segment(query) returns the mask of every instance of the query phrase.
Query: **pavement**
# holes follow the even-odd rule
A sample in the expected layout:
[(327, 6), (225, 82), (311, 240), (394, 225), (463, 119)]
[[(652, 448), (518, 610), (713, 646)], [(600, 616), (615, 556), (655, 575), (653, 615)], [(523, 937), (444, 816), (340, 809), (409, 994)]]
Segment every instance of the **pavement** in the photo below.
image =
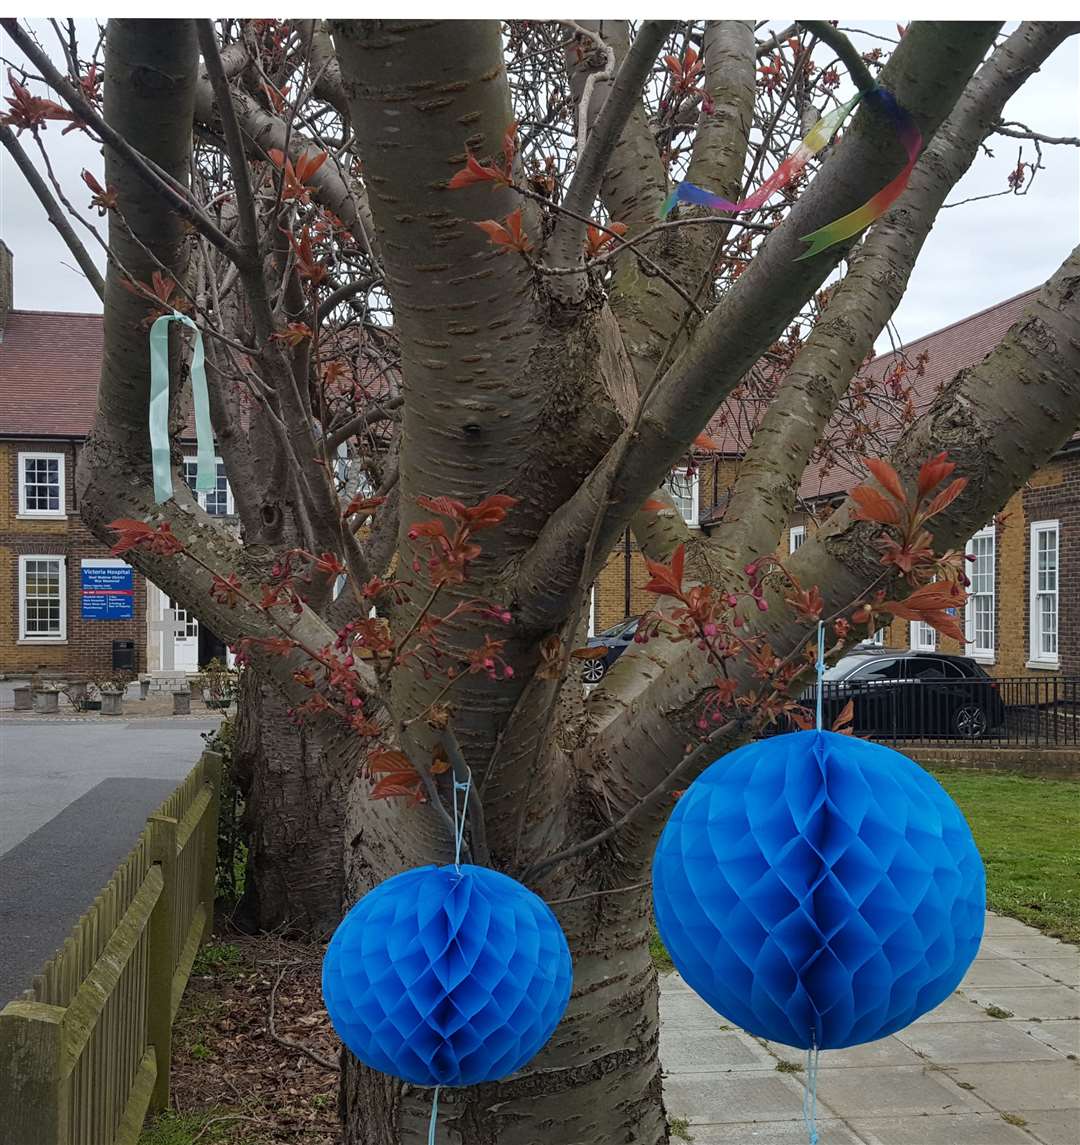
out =
[(30, 985), (32, 977), (57, 948), (133, 845), (146, 819), (193, 767), (205, 745), (201, 734), (218, 727), (219, 717), (150, 719), (51, 717), (5, 711), (0, 717), (0, 1007)]
[[(1047, 937), (1015, 920), (989, 913), (979, 954), (959, 988), (941, 1006), (898, 1033), (865, 1046), (821, 1052), (817, 1092), (819, 1145), (1080, 1145), (1080, 948)], [(664, 1097), (670, 1119), (685, 1119), (693, 1145), (806, 1145), (809, 1136), (802, 1117), (805, 1053), (786, 1046), (765, 1042), (727, 1023), (694, 994), (676, 972), (662, 978), (660, 1054), (665, 1071)]]

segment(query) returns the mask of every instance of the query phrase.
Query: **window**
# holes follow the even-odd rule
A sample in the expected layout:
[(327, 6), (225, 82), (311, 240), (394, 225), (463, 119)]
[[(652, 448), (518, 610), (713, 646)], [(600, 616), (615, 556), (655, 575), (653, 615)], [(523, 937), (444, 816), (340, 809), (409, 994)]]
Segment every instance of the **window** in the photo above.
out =
[(885, 637), (887, 630), (887, 626), (882, 626), (875, 631), (872, 636), (868, 639), (867, 643), (877, 646), (885, 646)]
[(881, 682), (903, 679), (905, 675), (904, 666), (904, 661), (900, 659), (876, 659), (863, 664), (846, 678), (855, 681)]
[(935, 651), (937, 647), (937, 632), (928, 624), (921, 621), (910, 621), (910, 646), (913, 651)]
[[(233, 515), (235, 511), (232, 494), (226, 476), (223, 462), (219, 457), (216, 461), (216, 487), (208, 492), (195, 494), (200, 505), (208, 515), (221, 517)], [(197, 473), (197, 463), (195, 458), (187, 457), (184, 461), (184, 481), (194, 493)]]
[(793, 553), (797, 551), (804, 542), (806, 533), (805, 526), (793, 526), (789, 532), (789, 553)]
[(991, 525), (976, 533), (966, 545), (966, 554), (973, 559), (968, 562), (967, 574), (971, 582), (965, 612), (967, 653), (976, 659), (993, 661), (995, 648), (995, 602), (996, 548), (995, 527)]
[(63, 556), (34, 554), (19, 556), (19, 640), (27, 642), (62, 642), (66, 640), (66, 561)]
[(1036, 521), (1031, 524), (1030, 543), (1030, 665), (1056, 667), (1058, 663), (1059, 526), (1059, 521)]
[(680, 514), (687, 524), (694, 527), (698, 525), (699, 511), (699, 476), (697, 472), (690, 474), (686, 468), (671, 471), (667, 483), (668, 492)]
[(65, 517), (65, 456), (61, 453), (18, 453), (18, 516), (23, 517)]

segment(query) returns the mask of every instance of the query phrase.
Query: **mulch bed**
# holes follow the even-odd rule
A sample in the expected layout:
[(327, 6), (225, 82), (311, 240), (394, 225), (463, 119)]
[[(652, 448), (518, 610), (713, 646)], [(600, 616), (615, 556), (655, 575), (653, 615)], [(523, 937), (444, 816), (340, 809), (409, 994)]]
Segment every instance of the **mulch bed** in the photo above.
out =
[(306, 1145), (339, 1145), (341, 1138), (337, 1109), (337, 1066), (340, 1044), (331, 1027), (321, 998), (320, 979), (323, 947), (266, 935), (255, 937), (228, 933), (218, 934), (201, 951), (174, 1025), (170, 1111), (146, 1125), (140, 1145), (275, 1145), (302, 1142)]

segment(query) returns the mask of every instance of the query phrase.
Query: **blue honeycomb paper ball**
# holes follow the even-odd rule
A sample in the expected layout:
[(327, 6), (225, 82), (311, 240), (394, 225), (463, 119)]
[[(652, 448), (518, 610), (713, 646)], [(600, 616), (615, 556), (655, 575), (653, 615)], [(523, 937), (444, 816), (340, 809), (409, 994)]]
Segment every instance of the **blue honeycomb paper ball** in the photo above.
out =
[(908, 758), (882, 745), (826, 731), (792, 733), (749, 744), (714, 762), (683, 794), (664, 829), (652, 866), (656, 924), (675, 965), (690, 986), (718, 1013), (755, 1035), (798, 1048), (841, 1048), (885, 1037), (941, 1003), (954, 990), (977, 953), (984, 925), (985, 881), (983, 865), (962, 812), (934, 778)]
[(547, 1042), (561, 1018), (570, 995), (572, 973), (570, 953), (563, 931), (548, 905), (520, 883), (491, 869), (462, 864), (460, 868), (427, 866), (409, 870), (380, 883), (352, 907), (336, 931), (323, 961), (323, 996), (334, 1028), (352, 1053), (370, 1067), (421, 1086), (466, 1086), (506, 1077), (529, 1062)]

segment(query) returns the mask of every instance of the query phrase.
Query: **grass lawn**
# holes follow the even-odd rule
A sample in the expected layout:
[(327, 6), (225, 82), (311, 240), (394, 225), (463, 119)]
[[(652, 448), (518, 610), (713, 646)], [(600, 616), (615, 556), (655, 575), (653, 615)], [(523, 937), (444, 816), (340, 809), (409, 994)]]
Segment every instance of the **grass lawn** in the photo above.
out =
[(988, 907), (1068, 941), (1080, 942), (1080, 783), (974, 771), (933, 771), (937, 779), (959, 805), (969, 823), (986, 868)]

